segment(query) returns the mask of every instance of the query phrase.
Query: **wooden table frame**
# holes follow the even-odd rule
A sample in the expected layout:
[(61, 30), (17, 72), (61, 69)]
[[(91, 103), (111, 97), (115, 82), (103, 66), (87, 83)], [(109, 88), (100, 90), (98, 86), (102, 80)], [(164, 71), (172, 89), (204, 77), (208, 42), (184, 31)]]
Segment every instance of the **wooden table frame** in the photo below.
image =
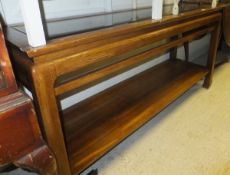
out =
[[(175, 55), (172, 50), (187, 42), (190, 42), (203, 35), (210, 33), (211, 37), (209, 53), (207, 64), (207, 74), (202, 74), (205, 76), (204, 87), (209, 88), (212, 82), (218, 41), (222, 14), (221, 13), (225, 5), (221, 5), (214, 9), (209, 8), (187, 12), (176, 17), (172, 16), (166, 17), (161, 21), (154, 21), (148, 20), (100, 30), (71, 36), (64, 39), (57, 39), (40, 48), (25, 48), (25, 37), (20, 33), (9, 28), (7, 33), (17, 77), (28, 89), (32, 91), (38, 112), (42, 120), (43, 133), (50, 147), (56, 156), (58, 165), (58, 172), (55, 174), (64, 175), (69, 175), (75, 173), (80, 173), (83, 169), (75, 169), (70, 167), (70, 159), (68, 156), (62, 121), (60, 114), (59, 102), (58, 98), (75, 90), (83, 89), (95, 83), (100, 82), (149, 60), (145, 54), (138, 57), (133, 56), (128, 59), (122, 60), (113, 60), (114, 57), (163, 39), (167, 39), (185, 33), (189, 33), (177, 39), (173, 39), (165, 44), (150, 50), (148, 54), (152, 56), (156, 56), (171, 49), (171, 59), (175, 60)], [(64, 81), (67, 75), (72, 75), (73, 72), (78, 72), (78, 76), (70, 81)], [(93, 158), (91, 163), (99, 158), (99, 156)], [(191, 87), (195, 82), (188, 86)], [(84, 165), (85, 168), (90, 165)]]

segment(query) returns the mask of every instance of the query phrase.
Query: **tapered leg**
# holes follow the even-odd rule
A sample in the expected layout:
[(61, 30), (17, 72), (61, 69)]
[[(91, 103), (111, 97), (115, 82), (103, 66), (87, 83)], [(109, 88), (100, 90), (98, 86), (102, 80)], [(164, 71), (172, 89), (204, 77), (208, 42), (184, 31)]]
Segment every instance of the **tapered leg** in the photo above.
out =
[(217, 51), (218, 46), (219, 42), (220, 30), (220, 25), (221, 27), (220, 22), (218, 26), (211, 34), (211, 39), (209, 51), (207, 63), (207, 67), (209, 71), (208, 75), (206, 77), (203, 85), (205, 88), (209, 88), (211, 86), (213, 77), (214, 70), (215, 66)]
[(185, 43), (184, 43), (185, 57), (185, 61), (188, 62), (189, 60), (189, 43), (187, 42)]
[[(40, 127), (43, 134), (44, 139), (46, 140), (47, 144), (52, 151), (55, 156), (57, 163), (57, 175), (71, 175), (71, 172), (67, 153), (63, 131), (58, 105), (54, 90), (54, 85), (57, 77), (56, 76), (55, 68), (52, 64), (48, 63), (39, 65), (33, 65), (25, 59), (21, 59), (16, 56), (15, 61), (19, 68), (23, 69), (31, 80), (33, 85), (29, 85), (34, 97), (34, 102), (36, 107), (36, 111), (40, 123)], [(19, 77), (23, 82), (23, 75)], [(20, 54), (15, 51), (15, 55)], [(18, 69), (18, 75), (20, 72)]]
[(58, 105), (53, 86), (54, 86), (56, 78), (55, 70), (53, 66), (48, 65), (45, 64), (40, 66), (34, 66), (32, 72), (32, 77), (35, 85), (33, 89), (34, 99), (38, 114), (41, 118), (43, 126), (44, 135), (46, 139), (47, 143), (53, 152), (57, 161), (58, 169), (57, 168), (58, 175), (71, 175), (71, 172), (67, 153), (64, 136), (62, 128), (61, 119), (59, 114)]
[(25, 156), (14, 162), (14, 166), (15, 165), (18, 167), (30, 170), (34, 172), (36, 172), (42, 175), (57, 175), (57, 168), (56, 161), (54, 157), (54, 156), (46, 145), (43, 146), (35, 150), (31, 153), (30, 153)]
[[(177, 58), (177, 47), (173, 47), (175, 48), (171, 48), (170, 51), (170, 59), (173, 60)], [(174, 41), (174, 40), (178, 39), (178, 36), (174, 36), (170, 38), (170, 41)]]

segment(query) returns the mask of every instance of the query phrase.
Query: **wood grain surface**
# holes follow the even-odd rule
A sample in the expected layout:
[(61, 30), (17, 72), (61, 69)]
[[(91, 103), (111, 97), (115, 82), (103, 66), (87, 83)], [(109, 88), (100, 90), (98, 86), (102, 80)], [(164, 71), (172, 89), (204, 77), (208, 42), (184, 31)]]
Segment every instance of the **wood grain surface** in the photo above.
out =
[[(223, 9), (228, 5), (220, 4), (216, 9), (209, 6), (202, 6), (202, 8), (182, 13), (177, 16), (166, 16), (162, 21), (146, 20), (79, 34), (52, 40), (44, 47), (38, 48), (31, 48), (25, 47), (25, 36), (12, 29), (8, 29), (8, 40), (17, 76), (21, 83), (30, 89), (34, 98), (37, 112), (41, 120), (44, 136), (57, 159), (57, 175), (68, 175), (78, 173), (82, 171), (128, 136), (200, 80), (205, 79), (204, 87), (210, 88), (212, 81)], [(59, 98), (75, 91), (82, 90), (155, 58), (155, 56), (171, 51), (171, 59), (126, 81), (119, 84), (65, 111), (61, 111)], [(192, 41), (206, 34), (211, 34), (209, 56), (205, 67), (201, 67), (187, 62), (176, 61), (176, 54), (172, 52), (179, 46)], [(152, 47), (157, 42), (161, 43)]]

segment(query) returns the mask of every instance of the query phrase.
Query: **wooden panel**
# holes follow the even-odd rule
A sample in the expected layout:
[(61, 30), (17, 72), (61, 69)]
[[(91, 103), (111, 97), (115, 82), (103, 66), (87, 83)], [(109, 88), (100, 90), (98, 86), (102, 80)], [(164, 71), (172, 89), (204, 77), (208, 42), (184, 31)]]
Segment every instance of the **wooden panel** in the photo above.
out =
[[(56, 71), (57, 76), (61, 76), (65, 73), (69, 73), (76, 70), (80, 70), (88, 66), (93, 66), (98, 65), (100, 66), (108, 64), (111, 60), (112, 57), (120, 55), (152, 43), (169, 37), (175, 35), (179, 32), (180, 33), (193, 30), (198, 28), (204, 25), (211, 25), (221, 19), (221, 14), (210, 15), (210, 16), (177, 25), (158, 30), (148, 33), (127, 39), (114, 42), (103, 45), (102, 46), (98, 45), (98, 47), (73, 54), (70, 55), (63, 58), (59, 58), (55, 65)], [(88, 47), (86, 45), (85, 49)], [(56, 58), (57, 60), (57, 54)]]
[(210, 27), (198, 31), (184, 37), (175, 41), (171, 42), (149, 50), (143, 53), (130, 58), (125, 59), (120, 61), (116, 64), (112, 62), (110, 66), (106, 66), (106, 68), (97, 70), (92, 68), (88, 71), (84, 73), (78, 74), (73, 77), (76, 78), (72, 81), (63, 82), (56, 87), (55, 89), (56, 95), (60, 95), (65, 93), (74, 89), (78, 90), (80, 88), (85, 88), (101, 81), (109, 78), (133, 67), (148, 61), (152, 59), (160, 54), (169, 50), (170, 48), (182, 45), (184, 42), (188, 42), (193, 40), (202, 35), (213, 31), (215, 27)]
[(117, 144), (122, 140), (164, 108), (198, 81), (204, 77), (209, 72), (205, 69), (191, 64), (189, 64), (177, 60), (173, 61), (168, 61), (146, 71), (107, 90), (84, 101), (66, 110), (63, 114), (64, 126), (67, 139), (67, 146), (72, 169), (73, 173), (78, 173), (81, 171)]
[(15, 160), (31, 152), (39, 147), (43, 144), (41, 137), (40, 132), (37, 126), (37, 122), (35, 116), (35, 112), (33, 108), (32, 104), (29, 98), (26, 97), (20, 92), (0, 99), (0, 157), (0, 164), (11, 163)]

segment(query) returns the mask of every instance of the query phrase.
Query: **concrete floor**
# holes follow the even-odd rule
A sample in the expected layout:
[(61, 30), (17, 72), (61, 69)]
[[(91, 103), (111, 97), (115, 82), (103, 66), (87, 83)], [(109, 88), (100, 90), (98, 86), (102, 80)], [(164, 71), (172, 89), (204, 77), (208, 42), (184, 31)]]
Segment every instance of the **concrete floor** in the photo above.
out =
[[(230, 62), (216, 69), (213, 85), (209, 90), (201, 88), (201, 83), (196, 85), (152, 120), (130, 137), (123, 142), (82, 174), (84, 175), (93, 168), (98, 168), (100, 175), (188, 175), (230, 175)], [(24, 171), (16, 170), (10, 173), (1, 173), (1, 175), (28, 175)]]

